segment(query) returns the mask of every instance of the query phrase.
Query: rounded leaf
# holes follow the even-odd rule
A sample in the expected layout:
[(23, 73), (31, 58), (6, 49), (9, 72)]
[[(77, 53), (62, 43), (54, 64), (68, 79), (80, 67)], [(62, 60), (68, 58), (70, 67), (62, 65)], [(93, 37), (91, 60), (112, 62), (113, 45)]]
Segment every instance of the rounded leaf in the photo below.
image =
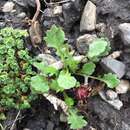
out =
[(71, 74), (67, 72), (62, 71), (62, 73), (61, 71), (57, 81), (60, 87), (64, 88), (65, 89), (69, 89), (75, 87), (77, 81), (76, 80), (72, 75), (71, 77)]
[(31, 86), (32, 90), (36, 91), (38, 93), (45, 93), (49, 91), (49, 87), (48, 84), (46, 80), (43, 76), (38, 75), (31, 78)]

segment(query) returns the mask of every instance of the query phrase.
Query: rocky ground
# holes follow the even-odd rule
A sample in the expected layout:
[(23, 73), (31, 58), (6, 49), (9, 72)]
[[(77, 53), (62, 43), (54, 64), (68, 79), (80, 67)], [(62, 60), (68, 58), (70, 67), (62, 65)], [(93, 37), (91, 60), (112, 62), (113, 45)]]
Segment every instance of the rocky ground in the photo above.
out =
[[(111, 42), (112, 51), (120, 51), (121, 55), (116, 59), (108, 57), (102, 59), (99, 65), (104, 71), (109, 72), (115, 73), (121, 80), (120, 84), (115, 91), (111, 90), (104, 90), (99, 92), (99, 95), (89, 98), (88, 101), (87, 106), (85, 106), (85, 110), (87, 114), (89, 124), (82, 130), (130, 130), (130, 81), (129, 83), (130, 77), (130, 0), (67, 0), (63, 1), (52, 1), (52, 4), (48, 1), (41, 1), (42, 5), (39, 18), (38, 18), (41, 27), (42, 35), (44, 35), (47, 29), (48, 29), (54, 24), (62, 26), (66, 34), (66, 38), (71, 46), (78, 51), (77, 52), (81, 54), (85, 54), (87, 50), (89, 42), (95, 38), (103, 36), (107, 36)], [(49, 102), (42, 98), (41, 97), (41, 101), (37, 101), (33, 103), (32, 109), (26, 110), (21, 112), (20, 118), (17, 122), (15, 130), (69, 130), (69, 128), (63, 120), (59, 112), (54, 110), (53, 106)], [(35, 0), (0, 0), (0, 29), (9, 26), (16, 28), (28, 28), (27, 19), (31, 19), (35, 12), (36, 7)], [(7, 120), (2, 123), (6, 126), (10, 126), (15, 117), (17, 113), (16, 109), (7, 113)], [(39, 49), (35, 48), (35, 49), (29, 46), (29, 48), (35, 55), (39, 53)]]

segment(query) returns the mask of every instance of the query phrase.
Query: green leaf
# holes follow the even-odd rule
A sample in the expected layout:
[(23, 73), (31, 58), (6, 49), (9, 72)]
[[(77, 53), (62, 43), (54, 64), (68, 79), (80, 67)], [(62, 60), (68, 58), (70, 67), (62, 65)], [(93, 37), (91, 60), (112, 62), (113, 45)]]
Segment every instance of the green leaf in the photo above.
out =
[(65, 39), (65, 35), (61, 28), (59, 27), (55, 27), (57, 26), (53, 25), (50, 30), (49, 29), (46, 33), (46, 37), (44, 37), (44, 39), (49, 47), (52, 47), (57, 49), (59, 47), (63, 44)]
[(86, 119), (85, 121), (83, 118), (83, 116), (80, 116), (78, 115), (76, 110), (71, 110), (69, 115), (67, 119), (68, 120), (68, 124), (70, 124), (70, 128), (73, 129), (80, 129), (87, 125)]
[(74, 99), (70, 97), (66, 96), (65, 99), (65, 103), (70, 107), (74, 105)]
[(64, 90), (65, 89), (61, 88), (57, 82), (57, 80), (52, 80), (51, 85), (50, 83), (50, 88), (53, 90), (57, 92), (63, 92)]
[(58, 83), (60, 87), (64, 88), (65, 89), (69, 89), (75, 87), (77, 81), (76, 80), (72, 75), (71, 77), (71, 74), (69, 72), (61, 71), (57, 80)]
[(96, 67), (94, 63), (93, 62), (89, 62), (89, 63), (84, 64), (82, 68), (81, 73), (82, 73), (89, 76), (90, 75), (92, 75), (95, 70)]
[(4, 113), (0, 113), (0, 120), (6, 120), (6, 117)]
[(55, 68), (51, 66), (47, 66), (43, 63), (45, 62), (39, 62), (41, 63), (37, 62), (34, 62), (33, 65), (44, 74), (48, 75), (49, 74), (51, 76), (57, 73), (58, 70)]
[(94, 39), (93, 44), (92, 42), (89, 46), (88, 57), (91, 58), (100, 56), (101, 54), (105, 52), (108, 45), (108, 42), (105, 40), (101, 38), (99, 40), (99, 38), (95, 40)]
[(120, 81), (115, 74), (109, 73), (108, 74), (104, 74), (104, 75), (102, 79), (107, 85), (109, 88), (113, 88), (117, 87), (120, 82)]
[(40, 75), (38, 75), (31, 78), (31, 86), (32, 90), (36, 91), (38, 93), (45, 93), (49, 91), (49, 88), (47, 80), (42, 76)]

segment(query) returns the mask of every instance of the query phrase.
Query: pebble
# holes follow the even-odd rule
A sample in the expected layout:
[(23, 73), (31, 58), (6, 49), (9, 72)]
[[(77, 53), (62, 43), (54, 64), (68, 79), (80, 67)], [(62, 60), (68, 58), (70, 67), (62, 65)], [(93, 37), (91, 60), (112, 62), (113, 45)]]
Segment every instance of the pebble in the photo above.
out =
[(0, 22), (0, 29), (5, 27), (6, 23), (4, 22)]
[(61, 113), (60, 116), (60, 121), (66, 123), (67, 122), (67, 118), (65, 114), (63, 113)]
[(96, 24), (96, 28), (99, 32), (104, 33), (106, 29), (106, 24), (104, 23), (98, 23), (100, 24)]
[(119, 28), (121, 37), (125, 46), (130, 46), (130, 23), (124, 23), (120, 24), (118, 28)]
[(55, 8), (54, 6), (53, 13), (56, 15), (62, 14), (62, 6), (56, 6)]
[(79, 51), (80, 54), (86, 54), (88, 50), (89, 46), (89, 44), (91, 44), (93, 40), (94, 40), (98, 37), (97, 36), (93, 34), (94, 35), (86, 34), (84, 35), (83, 35), (77, 38), (76, 46), (78, 51)]
[(127, 80), (121, 80), (120, 83), (116, 88), (116, 92), (119, 94), (123, 94), (127, 93), (127, 92), (130, 88), (130, 82)]
[(11, 12), (13, 9), (15, 5), (13, 2), (6, 2), (2, 8), (2, 11), (5, 12)]
[(57, 62), (57, 61), (54, 57), (49, 54), (39, 54), (37, 58), (42, 60), (42, 61), (48, 65), (50, 65)]
[(80, 32), (87, 31), (91, 31), (95, 30), (96, 24), (96, 6), (90, 1), (89, 0), (85, 6), (81, 19), (80, 24)]
[(113, 73), (117, 75), (119, 79), (120, 78), (121, 78), (125, 75), (126, 71), (126, 67), (124, 63), (115, 59), (108, 57), (106, 57), (102, 59), (100, 65), (101, 63), (101, 65), (105, 71)]
[(117, 98), (113, 100), (109, 100), (107, 99), (105, 91), (103, 91), (103, 90), (99, 92), (100, 97), (106, 102), (108, 103), (116, 109), (119, 110), (122, 108), (123, 104), (124, 103), (120, 100), (118, 99), (120, 98)]
[(108, 100), (113, 100), (117, 98), (118, 98), (118, 94), (114, 91), (112, 90), (108, 90), (107, 89), (106, 94)]
[(26, 13), (24, 12), (22, 12), (16, 16), (19, 18), (23, 18), (22, 19), (26, 17)]

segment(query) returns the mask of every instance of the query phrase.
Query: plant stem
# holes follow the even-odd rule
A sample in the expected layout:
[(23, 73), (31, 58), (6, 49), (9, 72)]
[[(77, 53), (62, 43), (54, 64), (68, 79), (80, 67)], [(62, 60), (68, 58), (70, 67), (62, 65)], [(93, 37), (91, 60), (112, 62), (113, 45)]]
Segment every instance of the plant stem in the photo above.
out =
[(88, 78), (94, 79), (104, 82), (104, 80), (103, 79), (92, 76), (88, 76)]

